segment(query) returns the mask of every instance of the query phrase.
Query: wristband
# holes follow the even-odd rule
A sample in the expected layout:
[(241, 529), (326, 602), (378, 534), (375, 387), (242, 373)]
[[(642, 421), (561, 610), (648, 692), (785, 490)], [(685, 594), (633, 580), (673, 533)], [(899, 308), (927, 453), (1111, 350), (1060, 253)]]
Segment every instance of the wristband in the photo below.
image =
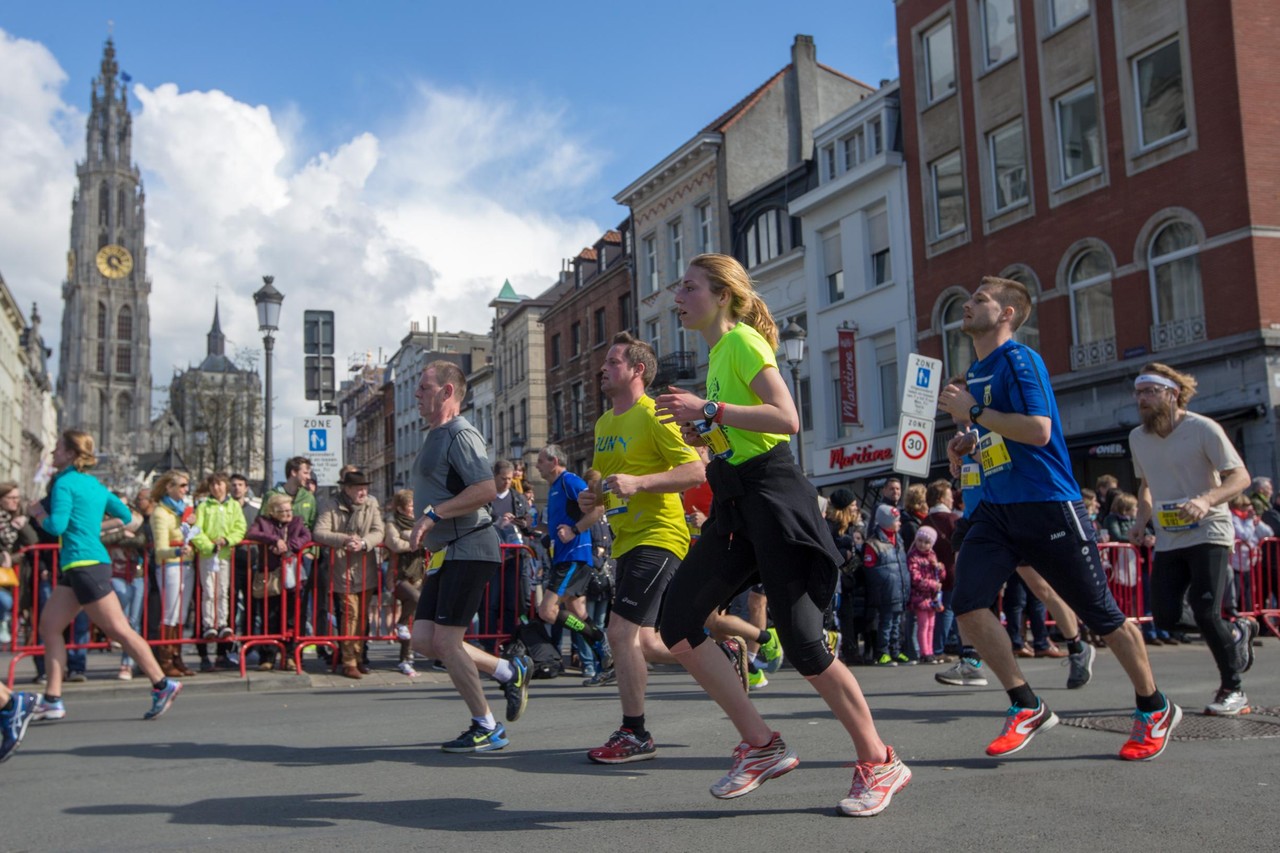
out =
[(723, 424), (723, 416), (726, 410), (726, 404), (723, 402), (717, 402), (717, 411), (712, 421), (717, 424)]
[(443, 519), (436, 512), (433, 506), (428, 506), (423, 513), (424, 516), (430, 519), (435, 523), (439, 523)]

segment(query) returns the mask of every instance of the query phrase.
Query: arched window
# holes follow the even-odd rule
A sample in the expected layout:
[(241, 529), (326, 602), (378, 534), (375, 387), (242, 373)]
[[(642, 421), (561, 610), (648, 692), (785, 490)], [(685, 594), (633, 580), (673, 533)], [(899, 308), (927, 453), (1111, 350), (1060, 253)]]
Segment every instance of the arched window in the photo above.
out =
[(975, 359), (971, 338), (961, 330), (963, 315), (963, 307), (968, 297), (963, 295), (958, 295), (948, 300), (944, 306), (941, 314), (944, 343), (945, 373), (948, 378), (964, 374)]
[(1205, 339), (1204, 309), (1199, 257), (1200, 248), (1193, 228), (1185, 222), (1173, 221), (1162, 227), (1151, 241), (1148, 254), (1153, 308), (1152, 349), (1157, 350)]
[(118, 190), (117, 197), (118, 201), (117, 208), (118, 206), (117, 223), (118, 227), (124, 227), (127, 222), (127, 218), (126, 214), (127, 208), (127, 194), (125, 189), (122, 188)]
[(130, 435), (133, 429), (132, 420), (132, 398), (127, 392), (123, 392), (118, 396), (117, 408), (115, 414), (115, 421), (116, 435), (122, 437)]
[(116, 357), (115, 372), (121, 374), (132, 375), (132, 346), (126, 343), (116, 345)]
[(97, 337), (105, 340), (108, 336), (108, 309), (104, 302), (99, 302), (97, 308)]
[(132, 341), (133, 331), (133, 321), (131, 308), (127, 305), (121, 308), (117, 317), (117, 331), (116, 336), (119, 341)]
[(1071, 299), (1074, 345), (1072, 352), (1072, 368), (1076, 369), (1110, 362), (1116, 359), (1111, 264), (1106, 254), (1099, 249), (1087, 249), (1072, 262), (1067, 276)]
[(110, 201), (109, 187), (105, 181), (100, 184), (99, 199), (99, 225), (108, 225)]
[(1024, 271), (1018, 270), (1007, 274), (1009, 279), (1020, 282), (1027, 287), (1031, 300), (1031, 310), (1026, 320), (1019, 328), (1015, 334), (1016, 341), (1038, 351), (1040, 347), (1040, 337), (1038, 329), (1038, 303), (1039, 295), (1038, 288), (1033, 277)]
[(791, 249), (791, 219), (784, 209), (773, 208), (759, 213), (748, 227), (743, 236), (743, 254), (748, 269), (782, 255)]

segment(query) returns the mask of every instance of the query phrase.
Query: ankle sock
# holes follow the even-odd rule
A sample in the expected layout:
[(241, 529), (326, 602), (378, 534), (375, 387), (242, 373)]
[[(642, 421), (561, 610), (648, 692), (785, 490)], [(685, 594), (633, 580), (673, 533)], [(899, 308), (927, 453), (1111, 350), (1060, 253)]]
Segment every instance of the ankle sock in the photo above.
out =
[(473, 721), (488, 731), (494, 731), (497, 725), (494, 717), (491, 712), (481, 717), (472, 717)]
[(1084, 644), (1080, 636), (1076, 636), (1074, 639), (1064, 640), (1070, 654), (1079, 654), (1083, 652), (1084, 648)]
[(499, 663), (495, 669), (493, 676), (496, 681), (504, 684), (511, 681), (515, 676), (516, 672), (514, 667), (511, 662), (505, 659), (499, 659)]
[(771, 638), (769, 632), (763, 628), (756, 639), (757, 643), (762, 646), (767, 644)]
[(622, 719), (622, 728), (628, 730), (641, 740), (647, 739), (650, 736), (645, 727), (645, 715), (641, 714), (636, 716), (630, 716), (624, 715)]
[(1164, 710), (1168, 706), (1167, 698), (1157, 689), (1153, 694), (1145, 697), (1135, 694), (1136, 704), (1138, 710), (1144, 713), (1152, 713)]
[(1039, 700), (1029, 685), (1025, 683), (1017, 687), (1008, 690), (1007, 692), (1012, 704), (1018, 707), (1026, 709), (1033, 709), (1039, 706)]
[(43, 702), (46, 704), (54, 704), (61, 701), (61, 696), (53, 696), (46, 694), (43, 698)]
[(163, 677), (160, 681), (152, 683), (153, 690), (160, 691), (166, 689), (169, 684), (169, 680), (167, 677)]

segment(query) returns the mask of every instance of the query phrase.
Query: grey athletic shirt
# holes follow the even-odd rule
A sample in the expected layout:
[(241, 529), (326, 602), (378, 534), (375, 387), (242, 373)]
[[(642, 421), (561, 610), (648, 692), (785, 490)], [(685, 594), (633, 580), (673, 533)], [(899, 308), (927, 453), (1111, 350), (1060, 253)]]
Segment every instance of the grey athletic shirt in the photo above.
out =
[[(450, 466), (460, 475), (463, 484), (468, 486), (492, 478), (484, 441), (479, 432), (460, 416), (428, 431), (412, 469), (415, 515), (420, 518), (426, 506), (438, 504), (454, 496), (446, 484)], [(426, 545), (432, 552), (448, 547), (447, 560), (479, 560), (497, 562), (501, 560), (498, 535), (492, 526), (482, 530), (475, 530), (491, 521), (488, 509), (483, 507), (468, 515), (446, 519), (436, 524), (426, 536)]]

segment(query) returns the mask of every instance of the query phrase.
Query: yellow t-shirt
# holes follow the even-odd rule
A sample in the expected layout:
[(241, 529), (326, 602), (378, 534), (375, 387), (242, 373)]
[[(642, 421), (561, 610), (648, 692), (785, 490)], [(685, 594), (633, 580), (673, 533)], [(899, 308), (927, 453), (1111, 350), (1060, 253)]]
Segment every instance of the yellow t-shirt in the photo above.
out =
[[(739, 322), (710, 349), (707, 383), (708, 400), (735, 405), (759, 405), (762, 401), (749, 386), (752, 381), (763, 368), (777, 368), (776, 357), (772, 349), (760, 333), (745, 323)], [(789, 436), (782, 434), (753, 432), (725, 425), (724, 429), (734, 453), (726, 460), (734, 465), (739, 465), (789, 440)]]
[[(660, 424), (655, 414), (655, 402), (646, 394), (624, 413), (617, 415), (609, 408), (595, 424), (595, 450), (592, 466), (605, 477), (617, 473), (640, 475), (659, 473), (689, 462), (698, 461), (698, 454), (683, 441), (677, 424)], [(612, 554), (616, 559), (639, 544), (663, 548), (683, 558), (688, 551), (690, 540), (680, 495), (676, 493), (653, 493), (641, 492), (628, 499), (627, 511), (607, 517), (614, 535)]]

